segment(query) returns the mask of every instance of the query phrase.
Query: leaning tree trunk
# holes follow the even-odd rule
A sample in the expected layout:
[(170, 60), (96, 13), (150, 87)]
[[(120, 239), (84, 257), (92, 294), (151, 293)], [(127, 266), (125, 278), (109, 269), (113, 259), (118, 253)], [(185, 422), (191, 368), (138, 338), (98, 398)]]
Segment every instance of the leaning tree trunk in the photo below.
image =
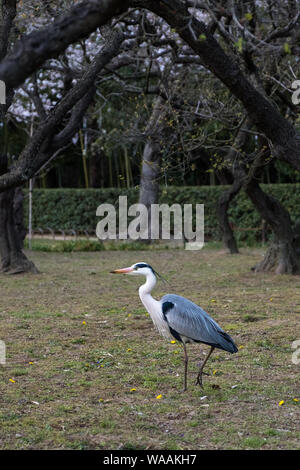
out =
[(299, 251), (297, 245), (298, 242), (297, 233), (293, 230), (289, 214), (283, 206), (272, 196), (267, 194), (263, 191), (255, 178), (252, 178), (251, 181), (248, 181), (245, 188), (247, 194), (259, 212), (262, 218), (266, 221), (273, 231), (275, 239), (271, 244), (266, 253), (263, 260), (252, 268), (255, 272), (264, 271), (274, 271), (279, 274), (285, 273), (292, 274), (300, 274), (300, 262)]
[(229, 190), (223, 192), (220, 197), (217, 204), (217, 215), (222, 235), (222, 240), (224, 245), (228, 250), (231, 254), (235, 254), (239, 253), (238, 247), (236, 241), (232, 228), (230, 224), (228, 216), (228, 212), (229, 206), (231, 202), (239, 192), (242, 186), (242, 180), (235, 180)]
[(226, 156), (226, 160), (232, 166), (231, 171), (234, 178), (234, 182), (229, 189), (223, 192), (218, 201), (217, 206), (217, 215), (222, 236), (223, 243), (230, 253), (233, 254), (239, 253), (238, 247), (236, 241), (230, 222), (229, 223), (228, 211), (231, 201), (236, 197), (243, 185), (246, 174), (243, 163), (241, 153), (247, 144), (248, 140), (248, 131), (252, 125), (250, 119), (246, 119), (245, 123), (243, 123), (237, 134), (233, 145)]
[(139, 203), (146, 206), (148, 213), (148, 239), (145, 241), (151, 242), (151, 238), (150, 234), (151, 228), (151, 204), (158, 204), (159, 192), (160, 158), (161, 158), (161, 146), (160, 142), (162, 137), (163, 127), (162, 121), (166, 111), (163, 105), (162, 98), (158, 97), (155, 102), (151, 116), (146, 131), (148, 138), (143, 151), (142, 166), (141, 170), (140, 185)]
[(21, 248), (25, 247), (24, 246), (24, 241), (26, 237), (27, 233), (27, 231), (24, 224), (24, 196), (23, 189), (20, 187), (16, 187), (15, 190), (14, 198), (13, 203), (13, 209), (15, 225), (20, 241)]
[[(15, 274), (25, 272), (29, 272), (38, 273), (37, 269), (33, 263), (27, 258), (22, 249), (24, 237), (24, 228), (19, 220), (16, 220), (16, 214), (18, 214), (18, 210), (14, 210), (20, 205), (20, 198), (18, 194), (19, 189), (13, 188), (0, 193), (0, 252), (1, 262), (0, 271), (9, 274)], [(7, 156), (0, 156), (0, 174), (7, 171)]]

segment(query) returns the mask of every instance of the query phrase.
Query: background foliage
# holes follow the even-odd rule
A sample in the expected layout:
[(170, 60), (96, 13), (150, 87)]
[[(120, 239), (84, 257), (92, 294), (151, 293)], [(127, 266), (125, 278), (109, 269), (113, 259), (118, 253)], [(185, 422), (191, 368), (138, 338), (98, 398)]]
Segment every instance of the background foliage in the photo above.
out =
[[(33, 229), (43, 228), (42, 229), (50, 228), (56, 231), (61, 230), (75, 230), (81, 232), (88, 231), (93, 234), (100, 218), (96, 216), (96, 209), (100, 204), (107, 203), (114, 205), (118, 214), (118, 200), (120, 195), (127, 196), (128, 206), (138, 201), (139, 191), (137, 187), (128, 189), (122, 188), (70, 189), (63, 188), (55, 189), (34, 189), (33, 194)], [(207, 237), (218, 240), (220, 236), (216, 214), (216, 203), (226, 186), (203, 186), (179, 187), (161, 187), (159, 203), (174, 204), (193, 204), (193, 210), (195, 214), (195, 204), (205, 204), (205, 233)], [(234, 226), (241, 228), (260, 228), (262, 223), (260, 216), (244, 193), (240, 193), (232, 203), (229, 212), (231, 221)], [(262, 186), (265, 191), (278, 199), (289, 211), (293, 224), (300, 217), (299, 208), (300, 184), (271, 184)], [(260, 237), (259, 232), (251, 231), (237, 231), (238, 238), (250, 242)], [(27, 226), (28, 210), (28, 197), (25, 197), (25, 223)]]

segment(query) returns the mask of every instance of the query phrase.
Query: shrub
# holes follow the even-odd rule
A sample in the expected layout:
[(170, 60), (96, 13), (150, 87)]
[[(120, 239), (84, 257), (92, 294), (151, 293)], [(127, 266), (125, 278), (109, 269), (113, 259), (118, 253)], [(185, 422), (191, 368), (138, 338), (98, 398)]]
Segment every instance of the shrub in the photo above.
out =
[[(57, 189), (34, 189), (33, 194), (33, 227), (45, 229), (49, 227), (55, 231), (63, 230), (67, 232), (73, 230), (80, 232), (88, 231), (94, 233), (99, 219), (96, 215), (96, 208), (103, 203), (111, 203), (115, 208), (118, 215), (118, 206), (119, 196), (124, 195), (128, 196), (128, 206), (137, 202), (139, 193), (138, 188), (122, 189), (114, 188), (92, 189), (72, 189), (61, 188)], [(219, 197), (226, 187), (222, 186), (207, 186), (173, 187), (161, 187), (159, 202), (171, 205), (175, 203), (182, 204), (193, 204), (193, 210), (196, 204), (204, 203), (205, 219), (205, 235), (214, 240), (220, 239), (220, 233), (216, 216), (216, 205)], [(245, 193), (241, 192), (232, 203), (229, 210), (230, 219), (234, 226), (241, 228), (260, 228), (262, 222), (260, 216)], [(262, 185), (263, 190), (276, 197), (290, 213), (293, 224), (299, 217), (300, 184), (275, 184), (271, 185)], [(246, 241), (253, 244), (257, 239), (259, 232), (251, 231), (236, 231), (238, 241)], [(26, 226), (28, 223), (28, 205), (27, 198), (25, 198), (24, 212)]]

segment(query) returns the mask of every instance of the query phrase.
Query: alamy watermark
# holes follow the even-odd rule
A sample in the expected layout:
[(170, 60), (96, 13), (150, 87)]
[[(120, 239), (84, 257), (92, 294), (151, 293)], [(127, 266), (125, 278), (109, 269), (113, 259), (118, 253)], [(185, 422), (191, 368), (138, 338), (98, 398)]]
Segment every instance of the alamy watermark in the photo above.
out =
[(6, 86), (4, 81), (0, 80), (0, 104), (5, 105), (6, 103)]
[(294, 348), (295, 350), (292, 355), (292, 363), (296, 365), (300, 364), (300, 340), (294, 340), (291, 346), (293, 350)]
[(5, 365), (6, 363), (6, 346), (4, 341), (0, 340), (0, 365)]
[[(170, 206), (166, 204), (152, 204), (149, 210), (144, 204), (133, 204), (128, 207), (127, 200), (127, 196), (119, 196), (118, 215), (118, 225), (117, 222), (117, 212), (114, 205), (107, 203), (102, 204), (97, 208), (96, 215), (103, 217), (98, 223), (96, 229), (97, 237), (101, 240), (114, 239), (124, 240), (128, 239), (135, 240), (156, 240), (160, 239), (165, 240), (187, 240), (185, 248), (191, 250), (200, 250), (204, 245), (204, 204), (195, 204), (195, 217), (193, 218), (193, 204), (184, 204), (183, 207), (179, 204), (174, 204)], [(128, 224), (128, 218), (132, 219)], [(193, 230), (193, 220), (195, 226)]]
[(295, 106), (296, 105), (300, 104), (300, 80), (295, 80), (292, 84), (291, 86), (293, 90), (295, 90), (292, 95), (292, 102)]

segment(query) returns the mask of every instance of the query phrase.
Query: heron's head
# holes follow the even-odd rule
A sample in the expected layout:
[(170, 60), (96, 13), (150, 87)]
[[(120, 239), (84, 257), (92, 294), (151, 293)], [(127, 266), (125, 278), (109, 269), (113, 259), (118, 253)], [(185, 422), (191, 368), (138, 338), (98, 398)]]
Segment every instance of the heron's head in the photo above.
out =
[(117, 269), (110, 272), (112, 273), (119, 274), (140, 275), (148, 276), (149, 275), (155, 275), (157, 274), (153, 268), (148, 264), (144, 262), (138, 262), (129, 267), (125, 268)]

